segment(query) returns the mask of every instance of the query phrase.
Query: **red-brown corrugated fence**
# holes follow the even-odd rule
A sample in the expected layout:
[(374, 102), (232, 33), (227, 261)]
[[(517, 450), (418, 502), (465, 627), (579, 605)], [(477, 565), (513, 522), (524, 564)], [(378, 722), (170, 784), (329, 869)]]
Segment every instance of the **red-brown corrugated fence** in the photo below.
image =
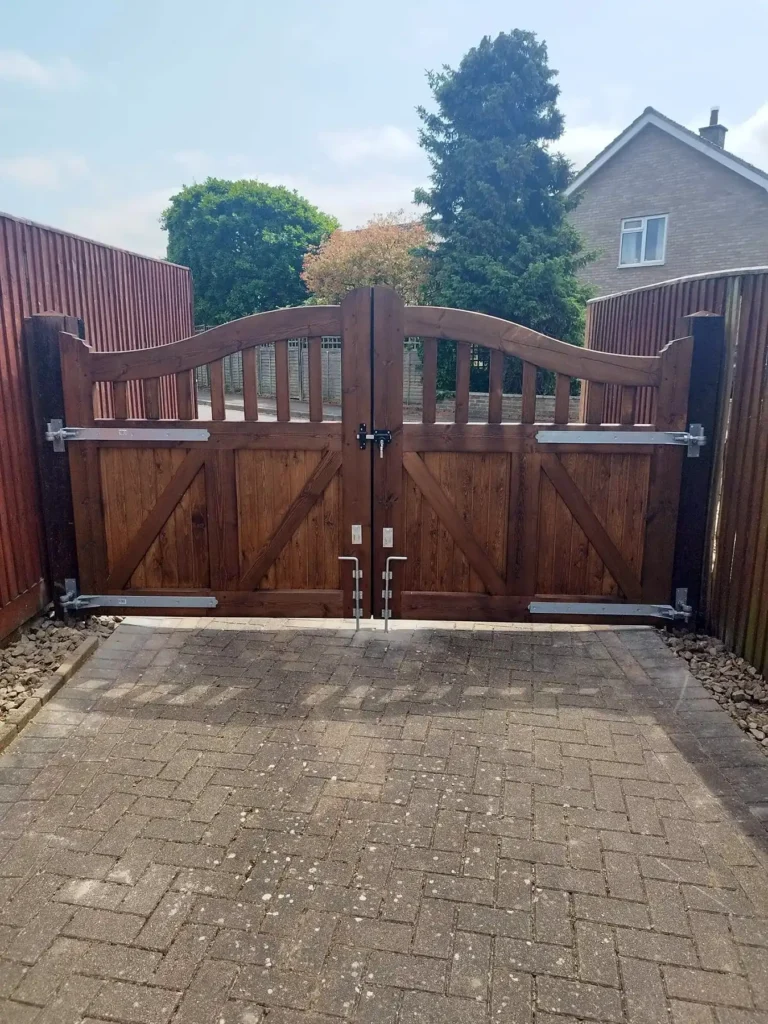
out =
[[(187, 268), (130, 253), (0, 213), (0, 638), (39, 609), (46, 598), (37, 497), (35, 460), (30, 427), (30, 413), (21, 340), (22, 319), (38, 312), (56, 312), (83, 319), (87, 342), (100, 350), (138, 349), (168, 343), (193, 334), (191, 274)], [(173, 401), (167, 389), (163, 401), (164, 415), (173, 413)]]
[[(762, 671), (768, 670), (768, 268), (751, 268), (675, 280), (664, 284), (592, 300), (587, 310), (587, 347), (628, 354), (654, 354), (668, 341), (687, 332), (680, 318), (702, 310), (725, 316), (726, 352), (716, 452), (715, 474), (710, 504), (702, 611), (706, 628)], [(606, 421), (616, 419), (615, 396), (607, 395)], [(649, 397), (643, 397), (650, 415)]]

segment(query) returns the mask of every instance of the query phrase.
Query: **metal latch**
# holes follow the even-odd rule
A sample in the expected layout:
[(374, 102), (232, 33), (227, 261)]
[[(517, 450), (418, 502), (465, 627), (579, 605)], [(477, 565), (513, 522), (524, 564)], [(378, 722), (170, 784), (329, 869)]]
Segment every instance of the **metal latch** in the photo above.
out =
[(583, 445), (594, 444), (655, 446), (656, 445), (686, 445), (688, 457), (698, 457), (702, 446), (706, 444), (703, 424), (691, 424), (688, 431), (607, 430), (603, 429), (593, 430), (541, 430), (536, 433), (537, 442), (545, 444), (568, 444)]
[(352, 593), (355, 623), (355, 629), (359, 632), (362, 612), (361, 606), (361, 602), (363, 595), (362, 589), (360, 589), (360, 581), (363, 577), (363, 572), (359, 566), (359, 558), (356, 556), (338, 556), (338, 560), (343, 561), (350, 561), (354, 563), (352, 572), (353, 580), (353, 589)]
[(155, 441), (159, 442), (196, 441), (208, 441), (211, 433), (204, 428), (122, 427), (68, 427), (63, 425), (63, 420), (53, 419), (47, 423), (45, 438), (53, 443), (53, 449), (57, 452), (65, 452), (65, 442), (72, 441)]
[(371, 441), (379, 447), (380, 458), (383, 457), (384, 447), (392, 442), (392, 432), (388, 429), (374, 429), (373, 433), (368, 433), (367, 428), (365, 423), (361, 423), (357, 433), (357, 438), (360, 449), (365, 450), (368, 442)]
[(78, 594), (76, 580), (68, 577), (65, 581), (65, 592), (59, 602), (62, 609), (69, 611), (80, 611), (98, 608), (128, 609), (133, 608), (214, 608), (219, 605), (216, 596), (186, 595), (124, 595), (118, 594), (96, 595)]
[(382, 578), (384, 582), (385, 588), (382, 592), (382, 596), (384, 599), (384, 607), (381, 613), (385, 623), (385, 632), (389, 631), (389, 621), (391, 617), (391, 612), (389, 606), (390, 598), (393, 596), (390, 584), (393, 578), (393, 573), (389, 565), (394, 561), (406, 561), (408, 557), (402, 556), (391, 555), (386, 558), (385, 569), (382, 573)]

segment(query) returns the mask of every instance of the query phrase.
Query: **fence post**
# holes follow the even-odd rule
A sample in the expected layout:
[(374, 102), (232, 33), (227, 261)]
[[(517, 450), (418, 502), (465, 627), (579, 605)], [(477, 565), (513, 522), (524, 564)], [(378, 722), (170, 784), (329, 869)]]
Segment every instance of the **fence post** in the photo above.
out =
[(710, 498), (718, 441), (719, 392), (725, 353), (725, 321), (723, 316), (701, 312), (685, 317), (688, 332), (694, 339), (688, 407), (688, 422), (703, 425), (706, 441), (697, 458), (684, 458), (683, 463), (673, 569), (673, 594), (679, 588), (688, 588), (687, 602), (693, 610), (690, 626), (696, 628), (701, 616), (701, 597), (707, 569), (704, 563), (709, 523)]
[(64, 591), (64, 579), (78, 577), (75, 533), (68, 455), (54, 452), (52, 444), (45, 439), (46, 424), (53, 419), (65, 420), (64, 402), (59, 351), (59, 333), (63, 331), (83, 337), (83, 323), (76, 318), (55, 313), (43, 313), (24, 319), (22, 338), (27, 362), (38, 478), (48, 590), (54, 601), (57, 613), (61, 613), (59, 601)]

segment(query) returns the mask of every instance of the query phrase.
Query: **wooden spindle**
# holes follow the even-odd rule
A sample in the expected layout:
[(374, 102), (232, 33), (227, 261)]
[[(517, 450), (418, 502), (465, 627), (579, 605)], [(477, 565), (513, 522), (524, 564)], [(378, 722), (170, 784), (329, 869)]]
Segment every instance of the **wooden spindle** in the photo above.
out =
[(256, 347), (243, 350), (242, 355), (244, 411), (244, 420), (249, 421), (255, 421), (259, 419), (258, 406), (258, 385), (257, 354)]
[(621, 387), (619, 421), (621, 425), (632, 425), (636, 424), (637, 396), (638, 387), (625, 385)]
[(504, 364), (504, 354), (500, 350), (492, 349), (490, 353), (489, 378), (489, 405), (488, 422), (494, 424), (502, 423), (503, 384)]
[(226, 411), (224, 381), (224, 372), (223, 359), (219, 359), (209, 364), (212, 418), (215, 421), (224, 421), (226, 418)]
[(127, 382), (123, 381), (115, 381), (113, 384), (113, 396), (114, 418), (119, 419), (126, 419), (128, 415), (128, 389)]
[(586, 386), (586, 402), (585, 423), (597, 425), (602, 423), (603, 419), (605, 400), (605, 384), (594, 382), (583, 382), (583, 386)]
[(537, 369), (534, 364), (527, 362), (523, 362), (522, 383), (522, 395), (521, 422), (526, 423), (531, 423), (535, 422), (536, 416), (536, 385)]
[(159, 378), (146, 378), (143, 383), (144, 387), (144, 399), (145, 415), (147, 419), (155, 420), (160, 418), (160, 407)]
[(321, 422), (323, 418), (322, 358), (322, 337), (309, 338), (307, 342), (308, 354), (309, 382), (309, 418), (311, 422)]
[(456, 387), (455, 410), (455, 422), (459, 424), (468, 423), (469, 417), (470, 360), (471, 356), (471, 348), (469, 344), (461, 342), (456, 342)]
[(423, 342), (422, 382), (423, 386), (422, 407), (422, 422), (427, 423), (436, 423), (436, 391), (437, 369), (437, 353), (438, 343), (436, 338), (425, 338)]
[(195, 396), (194, 371), (180, 371), (175, 375), (176, 385), (178, 419), (190, 420), (195, 418)]
[(276, 390), (276, 417), (279, 422), (286, 422), (290, 420), (290, 387), (288, 341), (283, 340), (275, 342), (275, 368)]
[(567, 424), (569, 420), (570, 394), (570, 377), (564, 374), (556, 373), (556, 379), (555, 396), (554, 419), (554, 424)]

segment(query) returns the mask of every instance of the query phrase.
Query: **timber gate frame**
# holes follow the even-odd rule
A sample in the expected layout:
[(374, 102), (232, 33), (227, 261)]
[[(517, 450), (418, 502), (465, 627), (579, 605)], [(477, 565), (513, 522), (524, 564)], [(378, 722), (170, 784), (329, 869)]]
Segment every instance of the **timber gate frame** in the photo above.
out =
[[(516, 620), (536, 613), (587, 622), (611, 612), (640, 621), (670, 611), (674, 548), (684, 444), (698, 454), (697, 439), (686, 432), (692, 337), (674, 340), (657, 356), (626, 356), (577, 348), (504, 320), (457, 309), (406, 306), (391, 288), (357, 288), (338, 306), (306, 306), (256, 314), (160, 348), (98, 354), (72, 333), (59, 335), (64, 421), (49, 423), (48, 438), (68, 454), (76, 542), (79, 597), (71, 592), (64, 605), (227, 615), (352, 616), (358, 600), (362, 617), (382, 616), (386, 601), (394, 618)], [(422, 422), (403, 422), (403, 347), (405, 338), (420, 338), (423, 354)], [(341, 338), (342, 421), (323, 419), (321, 343), (328, 336)], [(288, 340), (306, 339), (310, 382), (308, 420), (291, 419)], [(456, 386), (453, 422), (442, 422), (437, 389), (438, 344), (456, 343)], [(276, 420), (259, 419), (256, 345), (275, 346)], [(486, 422), (470, 422), (470, 371), (478, 346), (490, 350)], [(242, 351), (244, 386), (242, 419), (233, 419), (225, 401), (223, 358)], [(505, 360), (522, 360), (521, 404), (518, 422), (503, 422)], [(211, 419), (198, 419), (193, 370), (208, 363), (211, 371)], [(551, 423), (537, 422), (537, 370), (554, 373)], [(606, 385), (620, 386), (620, 424), (602, 424)], [(654, 423), (636, 424), (638, 388), (653, 389)], [(581, 398), (583, 423), (570, 423), (572, 377), (586, 382)], [(175, 392), (178, 419), (160, 419), (161, 388)], [(391, 554), (406, 558), (386, 575)], [(95, 406), (112, 414), (96, 418)]]

